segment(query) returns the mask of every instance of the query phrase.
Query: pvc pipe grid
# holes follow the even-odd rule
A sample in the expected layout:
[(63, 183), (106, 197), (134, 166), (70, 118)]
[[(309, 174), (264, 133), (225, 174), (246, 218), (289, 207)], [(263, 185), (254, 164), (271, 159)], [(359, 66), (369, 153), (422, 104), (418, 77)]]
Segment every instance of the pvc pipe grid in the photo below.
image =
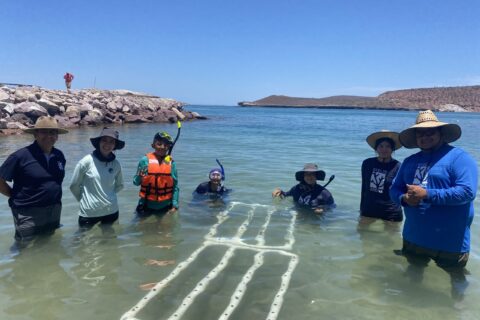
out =
[[(292, 274), (298, 263), (298, 255), (284, 250), (291, 250), (295, 241), (293, 235), (296, 218), (296, 211), (291, 211), (291, 219), (285, 237), (285, 245), (271, 246), (265, 245), (265, 234), (275, 208), (271, 206), (256, 204), (249, 204), (238, 202), (232, 202), (227, 209), (217, 214), (217, 221), (210, 229), (205, 238), (204, 243), (182, 262), (165, 278), (159, 282), (133, 307), (121, 316), (121, 320), (141, 320), (136, 318), (137, 314), (173, 280), (197, 258), (202, 251), (211, 246), (226, 246), (228, 249), (218, 264), (202, 279), (198, 282), (196, 286), (183, 300), (179, 307), (168, 319), (177, 320), (181, 318), (194, 301), (197, 296), (205, 291), (211, 281), (224, 270), (237, 249), (246, 249), (257, 252), (252, 265), (246, 272), (240, 282), (235, 289), (227, 306), (218, 320), (227, 320), (239, 305), (254, 274), (264, 263), (264, 253), (275, 253), (289, 257), (290, 259), (286, 272), (282, 275), (280, 286), (273, 300), (266, 320), (273, 320), (278, 317)], [(247, 217), (240, 226), (233, 238), (217, 237), (218, 227), (230, 217), (229, 213), (237, 206), (246, 206), (250, 208)], [(267, 208), (267, 214), (264, 222), (255, 238), (257, 245), (249, 244), (242, 241), (241, 237), (245, 232), (253, 218), (256, 208)]]

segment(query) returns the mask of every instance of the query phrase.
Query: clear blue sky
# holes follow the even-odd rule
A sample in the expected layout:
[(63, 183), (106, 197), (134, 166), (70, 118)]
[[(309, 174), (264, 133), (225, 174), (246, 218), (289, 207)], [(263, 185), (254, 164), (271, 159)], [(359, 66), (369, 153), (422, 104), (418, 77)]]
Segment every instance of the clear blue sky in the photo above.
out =
[(135, 1), (115, 0), (46, 1), (4, 0), (0, 6), (0, 82), (23, 83), (58, 89), (64, 87), (63, 75), (67, 70), (75, 75), (73, 88), (93, 87), (96, 78), (96, 87), (104, 89), (126, 89), (150, 93), (194, 104), (234, 104), (243, 100), (251, 101), (273, 94), (281, 94), (300, 97), (321, 97), (341, 94), (375, 96), (387, 90), (420, 87), (470, 85), (480, 85), (480, 1), (476, 0), (243, 0), (172, 0), (139, 0)]

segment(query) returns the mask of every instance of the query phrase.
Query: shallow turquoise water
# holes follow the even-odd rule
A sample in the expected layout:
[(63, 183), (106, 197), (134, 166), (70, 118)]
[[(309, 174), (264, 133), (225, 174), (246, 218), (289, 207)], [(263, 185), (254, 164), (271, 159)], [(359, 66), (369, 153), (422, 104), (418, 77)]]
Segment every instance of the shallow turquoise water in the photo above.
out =
[[(427, 267), (423, 283), (411, 283), (405, 275), (406, 261), (391, 252), (401, 246), (401, 231), (388, 229), (381, 223), (374, 224), (368, 231), (357, 232), (361, 161), (374, 153), (363, 140), (369, 133), (382, 129), (400, 130), (414, 123), (416, 113), (391, 111), (276, 109), (198, 106), (189, 108), (211, 118), (207, 121), (184, 123), (181, 137), (174, 151), (180, 178), (180, 213), (174, 216), (154, 217), (139, 221), (133, 216), (138, 190), (131, 182), (139, 158), (148, 151), (151, 139), (157, 130), (177, 131), (175, 125), (142, 124), (119, 127), (120, 134), (127, 144), (117, 155), (123, 167), (127, 187), (120, 194), (120, 220), (111, 233), (97, 228), (81, 235), (77, 231), (77, 204), (67, 188), (75, 163), (92, 149), (88, 138), (98, 134), (98, 128), (82, 128), (60, 137), (57, 145), (67, 156), (67, 175), (64, 185), (63, 227), (51, 238), (41, 239), (20, 253), (11, 250), (13, 223), (5, 197), (0, 197), (0, 319), (118, 319), (149, 293), (140, 286), (159, 282), (166, 277), (204, 243), (205, 237), (222, 213), (228, 218), (219, 226), (216, 236), (226, 240), (208, 246), (164, 289), (139, 311), (137, 319), (165, 319), (174, 314), (184, 299), (210, 271), (217, 266), (225, 252), (242, 241), (252, 247), (239, 246), (223, 270), (210, 280), (196, 298), (183, 302), (190, 306), (183, 314), (183, 319), (217, 319), (226, 309), (236, 287), (252, 264), (260, 242), (273, 247), (273, 251), (265, 252), (262, 265), (255, 271), (230, 319), (266, 319), (286, 273), (292, 256), (298, 256), (298, 263), (293, 270), (277, 319), (385, 319), (421, 318), (426, 319), (478, 319), (480, 292), (479, 221), (475, 218), (472, 230), (472, 254), (468, 265), (470, 286), (462, 308), (455, 307), (450, 295), (450, 283), (447, 275), (433, 265)], [(275, 187), (288, 188), (294, 184), (294, 174), (306, 162), (315, 162), (335, 179), (328, 187), (336, 199), (337, 208), (323, 217), (297, 215), (292, 227), (292, 201), (273, 201), (270, 194)], [(192, 201), (191, 193), (199, 182), (206, 181), (209, 170), (216, 165), (215, 157), (225, 165), (228, 187), (234, 189), (227, 204)], [(464, 148), (480, 161), (477, 136), (480, 114), (441, 113), (439, 120), (461, 124), (463, 137), (453, 144)], [(31, 136), (1, 137), (0, 161), (17, 148), (29, 144)], [(401, 148), (394, 157), (401, 160), (412, 152)], [(235, 239), (243, 222), (247, 225), (242, 235)], [(478, 198), (474, 203), (477, 213), (480, 208)], [(158, 265), (154, 261), (163, 261), (165, 265)], [(293, 243), (291, 247), (280, 247), (286, 244)]]

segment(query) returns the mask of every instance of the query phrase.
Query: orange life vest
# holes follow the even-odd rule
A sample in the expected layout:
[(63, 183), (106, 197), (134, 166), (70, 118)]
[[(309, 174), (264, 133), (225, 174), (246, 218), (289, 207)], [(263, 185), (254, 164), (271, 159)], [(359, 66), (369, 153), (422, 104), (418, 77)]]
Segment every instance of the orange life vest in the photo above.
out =
[(139, 196), (143, 199), (150, 201), (154, 201), (158, 202), (172, 199), (173, 195), (173, 189), (174, 181), (171, 175), (171, 162), (162, 161), (160, 164), (154, 153), (148, 153), (147, 155), (148, 161), (148, 174), (142, 178)]

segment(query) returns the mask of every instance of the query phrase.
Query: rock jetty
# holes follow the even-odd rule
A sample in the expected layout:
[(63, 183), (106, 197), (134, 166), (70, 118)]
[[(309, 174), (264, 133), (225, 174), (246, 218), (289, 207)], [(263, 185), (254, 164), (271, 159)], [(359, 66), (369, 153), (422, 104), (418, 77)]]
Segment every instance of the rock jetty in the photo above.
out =
[(67, 128), (86, 126), (95, 126), (112, 124), (137, 123), (151, 123), (184, 121), (206, 118), (195, 112), (191, 112), (184, 109), (185, 104), (176, 100), (125, 90), (104, 90), (92, 89), (74, 90), (70, 93), (60, 90), (53, 90), (32, 86), (16, 86), (0, 85), (0, 135), (21, 133), (23, 129), (32, 127), (38, 117), (48, 115), (55, 117), (59, 122), (60, 126)]
[(430, 109), (436, 111), (463, 112), (480, 112), (480, 86), (464, 86), (460, 87), (442, 87), (410, 89), (391, 91), (385, 92), (376, 97), (350, 96), (336, 96), (321, 98), (304, 98), (275, 95), (251, 102), (238, 102), (240, 106), (282, 107), (321, 108), (362, 109), (408, 110), (421, 110)]

